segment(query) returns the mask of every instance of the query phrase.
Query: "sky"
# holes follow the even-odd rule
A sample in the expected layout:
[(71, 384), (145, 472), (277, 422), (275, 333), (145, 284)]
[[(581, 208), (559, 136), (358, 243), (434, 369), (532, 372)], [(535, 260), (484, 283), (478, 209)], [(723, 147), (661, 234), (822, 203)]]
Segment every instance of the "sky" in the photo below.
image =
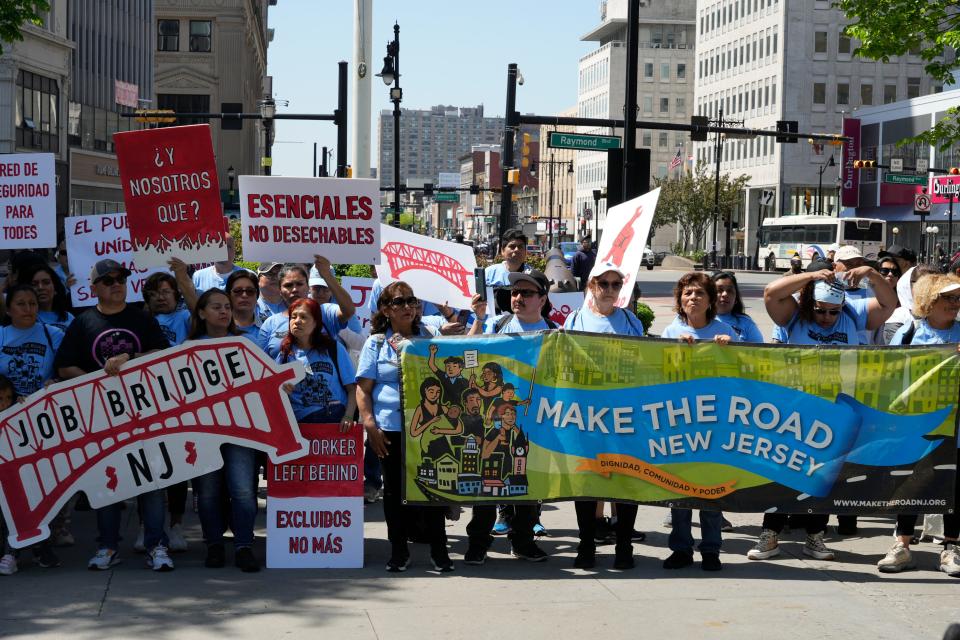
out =
[[(371, 74), (380, 73), (395, 21), (400, 24), (400, 66), (404, 108), (425, 109), (438, 104), (473, 107), (483, 103), (486, 116), (503, 116), (505, 105), (507, 64), (516, 62), (525, 80), (517, 94), (517, 110), (546, 116), (576, 105), (579, 58), (597, 47), (595, 42), (580, 42), (580, 37), (599, 23), (600, 0), (373, 0), (372, 60), (368, 64)], [(268, 50), (268, 73), (273, 76), (273, 91), (276, 101), (289, 101), (288, 107), (278, 103), (277, 113), (333, 113), (337, 103), (337, 61), (346, 60), (353, 76), (353, 0), (282, 0), (270, 8), (268, 22), (276, 32)], [(312, 176), (313, 144), (336, 148), (336, 127), (329, 121), (277, 121), (273, 157), (273, 175)], [(377, 119), (382, 109), (392, 110), (388, 88), (374, 76), (371, 93), (371, 166), (377, 166)]]

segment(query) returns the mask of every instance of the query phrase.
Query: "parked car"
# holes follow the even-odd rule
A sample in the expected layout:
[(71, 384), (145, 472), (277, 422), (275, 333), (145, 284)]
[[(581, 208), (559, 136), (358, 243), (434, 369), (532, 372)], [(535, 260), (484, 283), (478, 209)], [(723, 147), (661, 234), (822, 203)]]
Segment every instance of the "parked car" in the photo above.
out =
[(559, 242), (559, 248), (563, 255), (567, 267), (571, 267), (573, 255), (579, 250), (579, 243), (570, 241)]
[(655, 259), (655, 266), (661, 266), (665, 257), (670, 253), (666, 251), (659, 251), (654, 253)]
[(653, 251), (645, 247), (643, 251), (643, 256), (641, 262), (641, 266), (645, 266), (648, 270), (652, 270), (656, 263), (655, 255)]
[(528, 255), (533, 256), (544, 256), (544, 251), (542, 246), (537, 244), (527, 244), (527, 251)]

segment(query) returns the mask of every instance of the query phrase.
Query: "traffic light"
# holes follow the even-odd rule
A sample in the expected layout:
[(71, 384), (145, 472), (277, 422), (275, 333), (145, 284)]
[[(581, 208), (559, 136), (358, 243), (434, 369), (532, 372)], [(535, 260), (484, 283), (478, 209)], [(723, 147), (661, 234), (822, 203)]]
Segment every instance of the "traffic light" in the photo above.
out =
[(469, 193), (473, 195), (477, 195), (480, 193), (480, 189), (479, 185), (473, 184), (471, 184), (469, 188)]
[(784, 135), (787, 134), (796, 134), (798, 131), (798, 121), (777, 121), (776, 128), (778, 134), (776, 137), (776, 142), (781, 143), (797, 143), (799, 138), (795, 135)]
[(528, 133), (523, 133), (522, 136), (521, 161), (521, 167), (525, 168), (529, 168), (530, 164), (530, 149), (531, 135)]
[(516, 169), (512, 169), (507, 171), (507, 180), (509, 184), (516, 185), (520, 185), (520, 170)]
[(691, 117), (691, 124), (694, 128), (690, 135), (691, 141), (707, 141), (708, 137), (708, 132), (706, 128), (709, 124), (709, 117), (695, 115)]
[(345, 177), (348, 178), (352, 178), (353, 176), (353, 170), (351, 165), (347, 165), (345, 169)]
[(877, 164), (876, 160), (861, 160), (859, 159), (854, 161), (853, 166), (856, 169), (875, 169)]
[(432, 197), (434, 193), (434, 187), (433, 183), (424, 183), (423, 188), (423, 193), (424, 197)]
[(174, 110), (153, 110), (137, 109), (136, 114), (135, 121), (142, 123), (153, 123), (172, 124), (176, 122), (176, 116)]
[(949, 168), (948, 173), (950, 175), (960, 175), (960, 168), (956, 167), (953, 167)]

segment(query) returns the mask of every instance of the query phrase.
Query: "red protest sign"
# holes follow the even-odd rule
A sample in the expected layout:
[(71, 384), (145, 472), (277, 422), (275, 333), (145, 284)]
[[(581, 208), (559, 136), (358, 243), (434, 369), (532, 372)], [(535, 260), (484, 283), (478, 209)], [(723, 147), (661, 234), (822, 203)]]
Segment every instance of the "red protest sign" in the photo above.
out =
[(114, 137), (132, 245), (137, 263), (142, 267), (165, 266), (169, 257), (178, 257), (189, 263), (226, 260), (226, 234), (209, 125), (204, 124), (117, 133)]

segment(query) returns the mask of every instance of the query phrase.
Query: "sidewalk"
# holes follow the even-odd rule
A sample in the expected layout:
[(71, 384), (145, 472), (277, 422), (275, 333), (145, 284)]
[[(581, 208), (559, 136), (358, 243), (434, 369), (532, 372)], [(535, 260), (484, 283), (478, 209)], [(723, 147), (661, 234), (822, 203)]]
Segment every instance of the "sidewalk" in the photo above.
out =
[[(498, 539), (485, 566), (464, 566), (466, 511), (459, 522), (447, 524), (456, 571), (442, 576), (431, 569), (426, 546), (412, 545), (413, 564), (405, 574), (387, 574), (383, 568), (389, 552), (380, 504), (367, 508), (366, 568), (359, 570), (268, 570), (246, 575), (231, 566), (217, 570), (205, 569), (197, 519), (189, 512), (186, 523), (191, 549), (175, 556), (177, 570), (161, 575), (143, 568), (143, 557), (129, 550), (136, 535), (136, 509), (127, 508), (122, 549), (123, 564), (108, 572), (89, 572), (84, 565), (94, 549), (92, 513), (73, 514), (77, 546), (59, 550), (64, 566), (44, 571), (23, 560), (20, 574), (1, 578), (4, 608), (0, 638), (72, 638), (283, 639), (310, 638), (417, 639), (449, 637), (466, 638), (521, 639), (674, 637), (679, 638), (940, 638), (950, 622), (960, 621), (960, 581), (936, 571), (939, 548), (925, 542), (914, 550), (920, 570), (896, 575), (880, 575), (874, 566), (892, 541), (892, 518), (860, 518), (860, 536), (827, 539), (838, 554), (837, 562), (813, 561), (801, 555), (802, 532), (783, 535), (781, 556), (766, 562), (751, 562), (744, 557), (759, 531), (759, 514), (727, 514), (737, 529), (724, 535), (723, 572), (706, 574), (697, 565), (680, 571), (663, 571), (661, 561), (669, 555), (663, 508), (641, 507), (637, 528), (648, 533), (647, 542), (635, 545), (637, 568), (623, 573), (611, 570), (613, 546), (601, 546), (596, 571), (575, 570), (576, 522), (572, 504), (545, 505), (542, 520), (551, 535), (539, 541), (551, 558), (536, 565), (509, 557), (507, 540)], [(265, 560), (262, 537), (255, 546), (259, 559)]]

